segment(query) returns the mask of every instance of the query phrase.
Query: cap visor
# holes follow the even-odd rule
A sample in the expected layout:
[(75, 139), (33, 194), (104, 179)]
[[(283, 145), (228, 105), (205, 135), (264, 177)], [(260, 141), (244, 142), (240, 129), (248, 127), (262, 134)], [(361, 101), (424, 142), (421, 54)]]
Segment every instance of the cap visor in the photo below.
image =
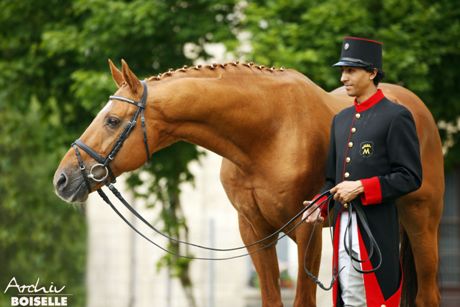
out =
[(345, 66), (352, 67), (366, 67), (368, 66), (362, 63), (358, 63), (349, 61), (340, 61), (332, 65), (334, 67), (341, 67)]

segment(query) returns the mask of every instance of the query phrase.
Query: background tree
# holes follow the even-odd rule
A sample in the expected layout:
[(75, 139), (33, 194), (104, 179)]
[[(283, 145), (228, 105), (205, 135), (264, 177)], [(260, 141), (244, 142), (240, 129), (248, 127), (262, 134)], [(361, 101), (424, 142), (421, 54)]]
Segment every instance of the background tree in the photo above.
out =
[[(194, 57), (207, 58), (204, 45), (232, 35), (229, 29), (227, 16), (233, 12), (234, 1), (226, 0), (217, 2), (205, 0), (195, 1), (119, 1), (85, 0), (68, 1), (52, 0), (0, 1), (0, 115), (2, 122), (0, 134), (0, 222), (0, 285), (6, 285), (13, 275), (20, 281), (33, 283), (37, 275), (45, 281), (65, 284), (73, 297), (73, 306), (84, 306), (85, 222), (81, 215), (56, 197), (53, 192), (52, 177), (59, 160), (72, 142), (81, 134), (115, 89), (107, 64), (108, 57), (118, 63), (121, 58), (126, 59), (137, 75), (145, 77), (186, 64), (190, 65), (195, 58), (184, 57), (184, 44), (192, 43)], [(189, 162), (200, 157), (196, 147), (186, 144), (178, 144), (154, 156), (154, 162), (144, 169), (152, 178), (148, 183), (148, 190), (157, 196), (148, 200), (149, 206), (162, 206), (161, 220), (165, 231), (173, 236), (185, 238), (186, 222), (181, 213), (179, 200), (180, 184), (193, 179), (187, 168)], [(180, 279), (193, 306), (188, 273), (189, 262), (167, 256), (159, 264), (172, 266), (174, 275)], [(140, 184), (136, 172), (129, 181), (133, 189)], [(1, 296), (0, 305), (7, 304), (7, 298)], [(170, 245), (169, 248), (178, 250), (178, 246)]]

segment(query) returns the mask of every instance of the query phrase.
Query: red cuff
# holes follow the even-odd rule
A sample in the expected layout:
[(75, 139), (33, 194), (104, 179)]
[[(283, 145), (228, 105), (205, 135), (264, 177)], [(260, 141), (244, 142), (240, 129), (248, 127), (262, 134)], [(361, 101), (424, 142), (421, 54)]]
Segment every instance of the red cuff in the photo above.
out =
[(382, 202), (382, 198), (381, 187), (380, 182), (377, 176), (373, 177), (360, 180), (363, 186), (364, 190), (364, 192), (362, 196), (361, 195), (361, 200), (363, 205), (367, 205), (378, 204)]
[[(320, 213), (323, 218), (327, 217), (328, 209), (327, 210), (328, 205), (326, 201), (327, 200), (327, 196), (325, 195), (319, 199), (319, 200), (314, 204), (318, 206), (321, 205), (320, 211), (321, 211)], [(313, 199), (313, 200), (320, 196), (320, 194), (317, 194)]]

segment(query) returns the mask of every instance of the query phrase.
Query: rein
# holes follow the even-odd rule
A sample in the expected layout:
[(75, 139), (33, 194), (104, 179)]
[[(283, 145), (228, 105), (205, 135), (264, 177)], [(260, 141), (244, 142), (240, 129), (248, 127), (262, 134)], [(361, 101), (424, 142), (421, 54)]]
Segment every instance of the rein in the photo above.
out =
[[(381, 251), (369, 227), (368, 221), (361, 206), (354, 204), (352, 201), (348, 207), (348, 216), (349, 218), (344, 236), (344, 247), (346, 252), (350, 257), (350, 258), (356, 262), (361, 263), (369, 261), (374, 253), (374, 248), (377, 254), (379, 261), (376, 267), (370, 270), (361, 270), (360, 268), (356, 267), (353, 261), (351, 261), (353, 268), (358, 272), (364, 274), (371, 273), (377, 271), (380, 267), (382, 263), (382, 256)], [(369, 254), (367, 259), (360, 259), (354, 256), (351, 248), (352, 244), (352, 217), (353, 207), (357, 216), (357, 220), (360, 220), (364, 231), (367, 235), (369, 239), (370, 243), (369, 250), (370, 248)]]
[[(160, 235), (172, 241), (199, 248), (212, 251), (233, 251), (251, 247), (257, 244), (261, 244), (266, 241), (271, 239), (272, 240), (261, 247), (250, 252), (233, 256), (217, 258), (203, 257), (197, 257), (180, 254), (165, 248), (156, 243), (147, 237), (123, 216), (101, 189), (96, 190), (101, 197), (115, 212), (127, 225), (146, 240), (162, 250), (172, 255), (182, 258), (198, 260), (210, 260), (217, 261), (234, 259), (252, 255), (272, 246), (301, 225), (308, 216), (304, 220), (302, 218), (289, 229), (284, 231), (283, 235), (279, 236), (273, 239), (272, 238), (278, 235), (289, 226), (307, 210), (313, 205), (315, 205), (321, 197), (316, 198), (312, 203), (304, 208), (281, 227), (271, 234), (261, 239), (250, 244), (232, 248), (216, 248), (204, 246), (176, 239), (161, 232), (148, 222), (122, 197), (120, 192), (115, 188), (113, 184), (109, 184), (108, 187), (112, 192), (123, 204), (131, 212), (146, 225)], [(329, 192), (325, 192), (321, 196), (325, 195)]]
[[(372, 273), (378, 270), (382, 263), (382, 256), (381, 251), (369, 227), (368, 221), (361, 205), (350, 202), (347, 209), (348, 211), (348, 220), (344, 234), (343, 240), (346, 253), (351, 259), (353, 269), (362, 274)], [(352, 244), (352, 212), (355, 211), (357, 215), (357, 220), (360, 220), (364, 231), (367, 235), (370, 242), (368, 259), (360, 259), (354, 256), (351, 248)], [(326, 291), (330, 290), (337, 279), (340, 273), (345, 267), (341, 267), (339, 271), (335, 265), (332, 269), (332, 279), (329, 286), (325, 286), (312, 272), (310, 272), (306, 266), (306, 259), (307, 251), (310, 245), (318, 220), (315, 220), (312, 231), (304, 253), (304, 271), (313, 282), (322, 289)], [(374, 253), (374, 249), (377, 253), (378, 259), (378, 263), (375, 268), (368, 270), (363, 270), (356, 266), (354, 262), (362, 263), (370, 260)], [(331, 225), (331, 220), (329, 207), (329, 203), (334, 195), (329, 195), (326, 201), (329, 223)], [(334, 242), (334, 236), (330, 226), (329, 228), (331, 241)], [(315, 209), (317, 210), (322, 203)], [(319, 196), (322, 197), (324, 193)]]

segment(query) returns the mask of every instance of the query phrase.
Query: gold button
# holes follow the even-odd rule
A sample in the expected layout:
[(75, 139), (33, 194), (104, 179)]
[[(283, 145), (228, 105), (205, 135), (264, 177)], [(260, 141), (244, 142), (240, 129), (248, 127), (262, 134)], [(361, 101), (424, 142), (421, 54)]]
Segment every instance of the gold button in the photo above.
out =
[(358, 120), (359, 119), (361, 115), (359, 114), (361, 113), (356, 113), (355, 116)]
[(346, 162), (349, 163), (350, 163), (351, 159), (350, 157), (346, 157)]
[(347, 209), (349, 205), (347, 204), (349, 203), (344, 203), (344, 208), (346, 208)]
[(347, 178), (350, 176), (349, 172), (345, 172), (344, 177)]
[(351, 130), (352, 133), (355, 133), (356, 132), (356, 128), (354, 126)]
[(381, 307), (386, 307), (386, 305), (384, 304), (382, 304)]
[(349, 148), (353, 147), (353, 142), (349, 142), (348, 145)]

